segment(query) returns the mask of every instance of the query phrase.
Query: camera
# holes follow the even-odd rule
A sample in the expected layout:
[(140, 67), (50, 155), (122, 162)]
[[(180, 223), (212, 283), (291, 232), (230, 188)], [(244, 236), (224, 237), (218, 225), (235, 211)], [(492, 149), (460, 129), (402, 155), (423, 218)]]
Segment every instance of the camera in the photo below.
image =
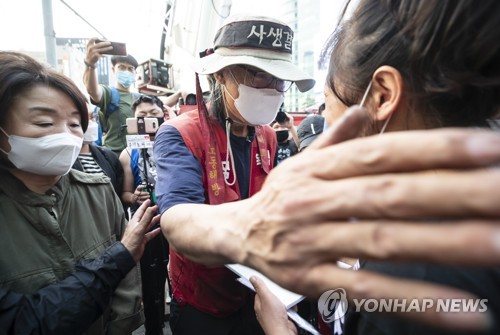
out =
[(195, 94), (190, 93), (186, 95), (185, 104), (188, 105), (197, 105), (196, 96)]
[(127, 130), (128, 134), (155, 134), (160, 126), (163, 122), (165, 118), (147, 117), (139, 117), (135, 118), (127, 118), (126, 120)]
[(172, 64), (169, 63), (163, 60), (151, 59), (139, 65), (136, 70), (138, 75), (138, 79), (136, 84), (140, 92), (155, 94), (158, 94), (168, 92), (173, 89), (173, 73)]

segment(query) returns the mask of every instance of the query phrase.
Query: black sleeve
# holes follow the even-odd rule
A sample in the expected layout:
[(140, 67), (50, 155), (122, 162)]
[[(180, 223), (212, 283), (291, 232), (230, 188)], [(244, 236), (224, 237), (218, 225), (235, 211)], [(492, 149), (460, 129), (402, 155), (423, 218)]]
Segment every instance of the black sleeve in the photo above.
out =
[(134, 267), (135, 263), (127, 249), (118, 241), (106, 249), (104, 253), (94, 260), (83, 260), (76, 265), (75, 270), (71, 275), (60, 282), (47, 286), (32, 294), (22, 294), (10, 291), (4, 288), (0, 288), (0, 323), (2, 330), (9, 334), (73, 334), (85, 331), (103, 312), (110, 300), (115, 289), (128, 272)]
[(124, 173), (123, 168), (118, 158), (115, 153), (108, 149), (104, 147), (101, 148), (104, 150), (105, 156), (108, 161), (111, 165), (115, 174), (115, 191), (121, 199), (121, 195), (123, 187)]
[[(496, 335), (500, 334), (499, 316), (500, 312), (500, 303), (498, 298), (500, 294), (500, 267), (460, 266), (454, 266), (420, 263), (388, 262), (374, 261), (363, 262), (362, 269), (394, 277), (415, 280), (448, 286), (470, 292), (479, 299), (485, 299), (487, 310), (491, 317), (491, 328), (483, 332), (468, 330), (464, 332), (460, 331), (447, 331), (443, 329), (432, 327), (403, 318), (392, 313), (370, 313), (365, 311), (357, 312), (351, 304), (346, 317), (346, 321), (344, 329), (344, 334), (383, 335), (422, 335)], [(404, 309), (400, 306), (398, 311), (408, 310), (411, 302), (411, 292), (409, 292)]]
[(120, 198), (123, 187), (124, 172), (118, 157), (114, 152), (105, 147), (92, 144), (89, 146), (93, 156), (97, 163), (108, 177), (110, 178), (113, 185), (115, 191)]

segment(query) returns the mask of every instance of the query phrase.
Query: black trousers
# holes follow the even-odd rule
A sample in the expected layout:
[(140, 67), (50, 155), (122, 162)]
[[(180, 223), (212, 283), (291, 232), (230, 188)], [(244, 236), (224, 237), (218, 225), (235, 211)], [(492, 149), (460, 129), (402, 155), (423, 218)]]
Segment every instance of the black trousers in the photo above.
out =
[(248, 300), (247, 304), (234, 314), (226, 318), (218, 318), (209, 314), (202, 312), (187, 304), (181, 307), (173, 298), (170, 307), (170, 325), (173, 335), (197, 335), (201, 334), (206, 335), (265, 335), (257, 320), (255, 314), (253, 307), (253, 296)]
[(146, 245), (144, 253), (140, 261), (141, 269), (143, 302), (145, 318), (145, 325), (146, 335), (158, 335), (163, 333), (165, 306), (165, 286), (168, 276), (168, 268), (169, 246), (167, 241), (162, 234), (157, 236)]

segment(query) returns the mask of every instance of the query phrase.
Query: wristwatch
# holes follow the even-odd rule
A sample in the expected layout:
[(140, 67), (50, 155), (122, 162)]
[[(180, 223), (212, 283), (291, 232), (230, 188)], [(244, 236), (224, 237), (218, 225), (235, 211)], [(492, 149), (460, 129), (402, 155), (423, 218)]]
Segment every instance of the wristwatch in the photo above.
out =
[(89, 68), (92, 69), (96, 69), (96, 66), (93, 66), (89, 64), (85, 59), (84, 61), (85, 65)]

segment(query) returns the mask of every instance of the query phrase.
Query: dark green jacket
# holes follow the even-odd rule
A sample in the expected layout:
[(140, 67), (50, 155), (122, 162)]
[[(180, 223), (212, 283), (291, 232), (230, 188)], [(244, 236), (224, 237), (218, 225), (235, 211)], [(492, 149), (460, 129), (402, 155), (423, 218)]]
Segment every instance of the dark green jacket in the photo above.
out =
[[(44, 195), (30, 191), (16, 178), (5, 170), (0, 170), (0, 286), (21, 293), (31, 293), (49, 284), (57, 282), (65, 278), (74, 271), (75, 264), (79, 259), (95, 258), (122, 236), (126, 221), (122, 206), (107, 177), (87, 174), (74, 170), (59, 180), (54, 187)], [(100, 318), (87, 330), (87, 334), (126, 334), (137, 328), (143, 321), (141, 306), (140, 275), (136, 266), (125, 278), (116, 290), (109, 307)]]

